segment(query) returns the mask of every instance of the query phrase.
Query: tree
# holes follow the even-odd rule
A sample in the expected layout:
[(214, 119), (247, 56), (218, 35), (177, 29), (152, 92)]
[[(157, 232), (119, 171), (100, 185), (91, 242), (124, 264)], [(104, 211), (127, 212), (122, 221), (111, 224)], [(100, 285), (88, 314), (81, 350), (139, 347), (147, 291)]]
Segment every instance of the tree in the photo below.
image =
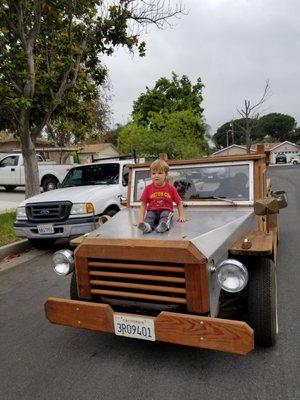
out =
[(205, 130), (205, 126), (200, 118), (191, 110), (185, 110), (165, 114), (153, 113), (149, 120), (149, 128), (134, 121), (128, 124), (121, 129), (118, 140), (118, 147), (121, 152), (125, 153), (129, 153), (135, 150), (139, 156), (152, 157), (158, 157), (159, 153), (166, 153), (169, 158), (191, 158), (199, 156), (203, 153), (205, 146), (204, 136)]
[(120, 130), (118, 143), (119, 149), (124, 152), (128, 152), (134, 149), (141, 155), (152, 157), (162, 152), (167, 153), (170, 158), (177, 158), (196, 157), (206, 151), (204, 136), (206, 131), (206, 125), (203, 120), (201, 104), (202, 100), (202, 91), (203, 85), (199, 77), (195, 85), (192, 84), (188, 77), (184, 75), (180, 78), (173, 72), (171, 79), (163, 77), (157, 81), (152, 89), (147, 88), (146, 93), (142, 93), (134, 103), (132, 113), (133, 121)]
[(250, 153), (251, 141), (251, 134), (253, 127), (253, 121), (257, 120), (259, 115), (257, 111), (258, 111), (259, 107), (266, 101), (270, 86), (269, 87), (269, 82), (267, 79), (264, 89), (263, 94), (261, 97), (256, 103), (252, 104), (250, 100), (244, 100), (244, 108), (238, 110), (239, 114), (241, 115), (244, 120), (244, 126), (241, 126), (241, 128), (245, 134), (246, 147), (247, 153)]
[[(212, 139), (217, 149), (221, 149), (229, 146), (233, 144), (241, 145), (245, 145), (246, 140), (245, 137), (245, 132), (243, 128), (246, 124), (244, 118), (233, 120), (225, 123), (217, 129), (217, 132), (213, 135)], [(251, 120), (252, 132), (252, 139), (253, 137), (253, 133), (256, 132), (255, 125), (256, 120)]]
[(142, 93), (134, 103), (133, 106), (132, 116), (135, 122), (142, 125), (147, 126), (151, 118), (154, 113), (169, 113), (186, 110), (192, 110), (197, 115), (202, 116), (203, 110), (201, 107), (201, 103), (203, 100), (202, 94), (203, 84), (199, 77), (195, 85), (192, 84), (188, 77), (184, 75), (179, 79), (177, 75), (172, 71), (172, 79), (170, 80), (165, 77), (159, 78), (152, 89), (146, 88), (146, 93)]
[(175, 8), (165, 7), (165, 1), (122, 0), (114, 1), (92, 0), (3, 0), (0, 12), (0, 102), (1, 128), (8, 128), (18, 133), (20, 137), (24, 161), (26, 180), (26, 198), (39, 192), (38, 172), (35, 154), (35, 141), (45, 127), (58, 117), (58, 107), (67, 107), (69, 92), (79, 90), (78, 77), (84, 74), (96, 87), (105, 81), (107, 71), (100, 61), (101, 54), (111, 55), (117, 45), (125, 46), (131, 51), (137, 48), (142, 57), (145, 53), (145, 43), (139, 39), (139, 32), (134, 32), (134, 25), (142, 28), (151, 22), (162, 28), (170, 18), (182, 13), (181, 7), (175, 4)]
[(261, 138), (267, 136), (271, 137), (275, 141), (281, 141), (290, 140), (292, 133), (296, 127), (296, 122), (294, 118), (288, 115), (277, 113), (271, 113), (266, 115), (259, 118), (257, 125), (257, 129)]

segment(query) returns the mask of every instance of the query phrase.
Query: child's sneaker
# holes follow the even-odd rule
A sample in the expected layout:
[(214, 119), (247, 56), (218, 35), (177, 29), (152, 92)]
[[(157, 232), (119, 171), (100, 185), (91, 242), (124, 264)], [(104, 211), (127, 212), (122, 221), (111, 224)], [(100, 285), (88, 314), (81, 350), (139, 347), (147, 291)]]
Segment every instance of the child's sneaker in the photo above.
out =
[(156, 231), (160, 233), (166, 232), (168, 230), (168, 226), (166, 221), (161, 221), (156, 228)]
[(149, 233), (153, 230), (152, 229), (149, 223), (145, 222), (142, 222), (138, 224), (138, 229), (139, 229), (144, 233)]

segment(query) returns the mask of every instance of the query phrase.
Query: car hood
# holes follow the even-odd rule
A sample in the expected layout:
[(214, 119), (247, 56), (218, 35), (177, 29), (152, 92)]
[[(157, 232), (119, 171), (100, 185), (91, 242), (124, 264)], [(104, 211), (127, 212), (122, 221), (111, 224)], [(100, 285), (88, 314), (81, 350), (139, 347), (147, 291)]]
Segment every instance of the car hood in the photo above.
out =
[(190, 241), (209, 259), (213, 257), (220, 258), (237, 239), (248, 231), (254, 229), (257, 225), (253, 207), (232, 207), (231, 205), (222, 207), (192, 207), (184, 211), (188, 221), (184, 223), (177, 222), (177, 216), (175, 212), (170, 231), (160, 234), (155, 231), (148, 234), (144, 234), (134, 225), (138, 220), (138, 209), (128, 208), (124, 209), (99, 228), (88, 235), (90, 237), (95, 237), (116, 239), (159, 240)]
[(92, 202), (95, 196), (99, 196), (99, 191), (104, 192), (109, 192), (116, 193), (116, 188), (120, 185), (91, 185), (87, 186), (79, 186), (75, 187), (63, 188), (58, 189), (42, 193), (38, 195), (28, 198), (22, 202), (19, 206), (24, 206), (29, 203), (47, 202), (68, 201), (75, 203)]

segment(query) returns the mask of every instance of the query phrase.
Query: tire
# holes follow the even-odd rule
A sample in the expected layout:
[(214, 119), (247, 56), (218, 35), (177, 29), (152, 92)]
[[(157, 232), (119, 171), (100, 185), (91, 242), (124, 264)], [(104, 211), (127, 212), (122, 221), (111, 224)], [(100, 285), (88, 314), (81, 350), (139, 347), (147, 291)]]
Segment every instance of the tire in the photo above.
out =
[(77, 282), (76, 275), (75, 271), (73, 271), (70, 284), (70, 299), (73, 300), (79, 300), (78, 292), (77, 287)]
[(252, 259), (253, 264), (249, 268), (248, 299), (248, 312), (249, 324), (254, 330), (255, 341), (256, 345), (266, 347), (273, 346), (276, 342), (278, 331), (277, 298), (276, 275), (275, 264), (269, 259), (263, 258), (255, 261)]
[(297, 165), (298, 163), (295, 159), (293, 162), (293, 165)]
[(109, 209), (102, 214), (107, 215), (110, 217), (113, 217), (115, 214), (119, 212), (119, 210), (112, 208), (110, 209)]
[(58, 180), (54, 177), (48, 176), (50, 177), (47, 177), (43, 180), (42, 185), (44, 192), (56, 189), (58, 185)]
[(47, 238), (43, 239), (27, 239), (34, 248), (42, 250), (51, 249), (55, 243), (56, 239)]
[(10, 185), (5, 185), (4, 187), (6, 191), (12, 191), (18, 186)]

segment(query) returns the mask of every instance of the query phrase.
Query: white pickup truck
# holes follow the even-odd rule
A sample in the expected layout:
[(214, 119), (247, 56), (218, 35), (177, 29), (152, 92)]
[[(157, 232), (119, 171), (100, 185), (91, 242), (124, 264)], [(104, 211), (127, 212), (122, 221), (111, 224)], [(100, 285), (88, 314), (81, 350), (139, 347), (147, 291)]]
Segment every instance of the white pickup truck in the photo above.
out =
[[(10, 191), (14, 190), (18, 186), (25, 186), (25, 177), (23, 157), (22, 154), (17, 154), (9, 154), (5, 157), (0, 160), (0, 186), (4, 186), (6, 190)], [(37, 155), (38, 161), (39, 179), (41, 187), (42, 185), (44, 191), (52, 190), (56, 188), (62, 181), (72, 166), (73, 165), (57, 165), (51, 162), (44, 162), (40, 155)]]
[(55, 240), (61, 238), (72, 238), (90, 232), (99, 226), (99, 217), (103, 215), (112, 216), (121, 209), (121, 198), (127, 196), (128, 174), (129, 170), (126, 164), (132, 164), (133, 160), (108, 160), (93, 164), (81, 165), (71, 168), (59, 188), (53, 191), (43, 193), (25, 200), (18, 207), (14, 227), (16, 236), (28, 238), (32, 245), (37, 248), (49, 247), (54, 244)]

